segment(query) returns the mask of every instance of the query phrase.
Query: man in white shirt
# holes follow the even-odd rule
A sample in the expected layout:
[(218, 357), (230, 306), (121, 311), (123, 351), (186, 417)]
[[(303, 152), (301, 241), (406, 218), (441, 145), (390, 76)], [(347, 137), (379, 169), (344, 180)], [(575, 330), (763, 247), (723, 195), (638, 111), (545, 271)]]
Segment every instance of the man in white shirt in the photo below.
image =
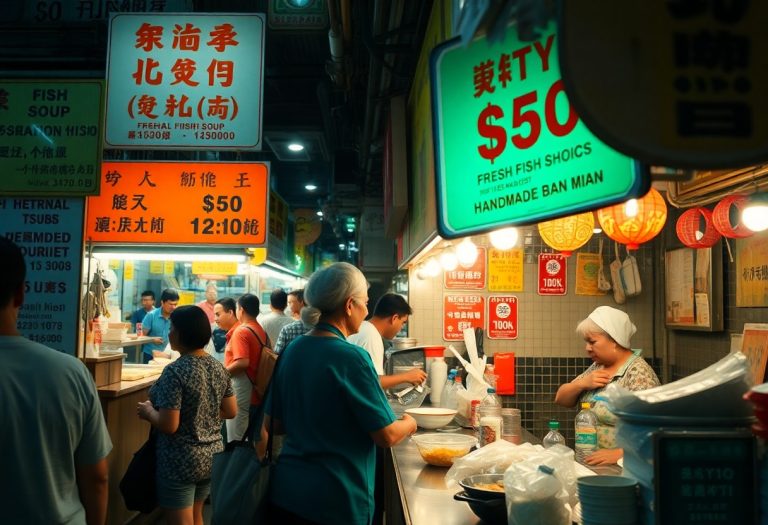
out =
[(275, 345), (281, 329), (288, 324), (293, 322), (293, 318), (284, 312), (287, 306), (287, 293), (283, 290), (279, 288), (271, 292), (270, 301), (270, 313), (259, 315), (257, 320), (268, 335), (271, 345)]
[(403, 297), (392, 293), (384, 294), (378, 301), (371, 319), (362, 323), (358, 332), (348, 337), (348, 341), (365, 349), (371, 356), (383, 389), (387, 389), (401, 383), (407, 382), (416, 385), (423, 383), (426, 378), (426, 372), (420, 368), (414, 368), (400, 374), (384, 375), (384, 344), (382, 339), (393, 339), (400, 331), (412, 313), (411, 307)]

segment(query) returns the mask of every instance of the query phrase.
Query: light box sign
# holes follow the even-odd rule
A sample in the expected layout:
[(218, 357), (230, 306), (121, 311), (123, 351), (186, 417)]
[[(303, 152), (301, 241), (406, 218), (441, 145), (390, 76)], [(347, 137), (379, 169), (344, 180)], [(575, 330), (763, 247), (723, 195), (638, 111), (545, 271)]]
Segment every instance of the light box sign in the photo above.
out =
[(104, 243), (197, 245), (210, 244), (253, 247), (266, 245), (269, 167), (264, 163), (124, 162), (105, 162), (102, 166), (101, 195), (87, 198), (86, 235), (89, 240)]
[(638, 163), (608, 147), (589, 131), (572, 108), (565, 93), (558, 64), (555, 26), (552, 22), (542, 36), (533, 42), (520, 42), (515, 27), (509, 28), (503, 41), (491, 44), (483, 37), (463, 48), (457, 38), (435, 47), (430, 59), (439, 233), (444, 237), (453, 238), (487, 231), (503, 226), (533, 223), (620, 201), (629, 197), (642, 195), (649, 188)]
[(2, 80), (0, 84), (0, 163), (3, 167), (3, 175), (0, 179), (0, 193), (8, 194), (85, 195), (98, 193), (98, 168), (101, 156), (100, 130), (103, 81), (24, 81)]
[(121, 13), (110, 18), (107, 75), (108, 82), (106, 112), (105, 145), (113, 148), (216, 149), (260, 150), (262, 142), (262, 96), (265, 23), (263, 14), (201, 14), (187, 13), (165, 14)]

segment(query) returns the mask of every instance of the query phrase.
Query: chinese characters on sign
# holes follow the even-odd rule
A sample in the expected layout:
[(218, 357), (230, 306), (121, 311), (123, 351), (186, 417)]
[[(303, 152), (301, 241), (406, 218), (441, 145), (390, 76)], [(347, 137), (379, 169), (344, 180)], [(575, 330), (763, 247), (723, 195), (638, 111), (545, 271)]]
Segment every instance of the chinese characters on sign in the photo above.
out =
[(7, 81), (0, 81), (0, 163), (5, 169), (0, 181), (0, 192), (7, 194), (92, 195), (98, 193), (98, 167), (101, 155), (99, 124), (101, 116), (103, 81)]
[(764, 235), (756, 235), (745, 239), (737, 239), (736, 244), (736, 269), (735, 273), (736, 279), (736, 306), (743, 307), (768, 306), (768, 238)]
[(483, 328), (485, 324), (484, 316), (485, 310), (484, 306), (485, 302), (485, 298), (481, 295), (444, 295), (443, 318), (443, 339), (449, 341), (459, 341), (463, 340), (463, 331), (467, 328)]
[[(110, 14), (121, 12), (156, 12), (175, 13), (193, 11), (193, 0), (41, 0), (33, 2), (20, 2), (19, 10), (24, 10), (16, 13), (17, 17), (13, 21), (40, 26), (60, 24), (64, 22), (89, 23), (96, 21), (106, 21)], [(14, 10), (8, 10), (12, 13), (4, 13), (4, 23), (10, 22)]]
[(9, 238), (19, 246), (24, 254), (27, 267), (25, 298), (24, 303), (19, 312), (17, 327), (23, 336), (69, 354), (75, 354), (77, 346), (78, 305), (82, 259), (82, 223), (84, 211), (84, 198), (1, 198), (0, 203), (0, 235)]
[(105, 144), (114, 147), (221, 149), (231, 148), (257, 150), (261, 147), (262, 97), (264, 37), (264, 18), (259, 14), (202, 15), (203, 14), (119, 14), (111, 17), (107, 72), (108, 84)]
[(210, 243), (254, 247), (266, 244), (267, 221), (268, 165), (261, 163), (221, 163), (105, 162), (102, 166), (102, 190), (99, 196), (89, 197), (86, 218), (86, 234), (91, 241), (102, 242), (166, 244), (191, 244)]
[(490, 247), (488, 259), (488, 291), (523, 291), (523, 249), (498, 250)]
[(477, 247), (478, 252), (476, 262), (471, 266), (466, 268), (459, 265), (455, 270), (448, 270), (444, 272), (444, 287), (447, 289), (464, 289), (469, 290), (482, 289), (485, 287), (486, 273), (486, 249), (482, 247)]
[(566, 295), (567, 283), (566, 275), (567, 269), (566, 258), (563, 254), (543, 253), (538, 255), (538, 291), (539, 295)]
[(465, 47), (456, 38), (435, 48), (431, 56), (432, 100), (435, 111), (433, 118), (438, 205), (438, 225), (441, 236), (450, 238), (489, 230), (501, 226), (532, 223), (611, 203), (641, 192), (647, 185), (632, 159), (607, 147), (590, 132), (573, 109), (565, 93), (558, 61), (558, 36), (553, 22), (534, 42), (520, 41), (515, 28), (510, 28), (502, 42), (490, 43), (486, 37), (475, 40)]
[(488, 297), (488, 326), (487, 335), (489, 339), (516, 339), (518, 336), (518, 302), (516, 296), (502, 296), (492, 295)]
[(599, 296), (606, 294), (598, 288), (598, 276), (602, 266), (602, 254), (579, 252), (576, 257), (576, 272), (575, 295)]

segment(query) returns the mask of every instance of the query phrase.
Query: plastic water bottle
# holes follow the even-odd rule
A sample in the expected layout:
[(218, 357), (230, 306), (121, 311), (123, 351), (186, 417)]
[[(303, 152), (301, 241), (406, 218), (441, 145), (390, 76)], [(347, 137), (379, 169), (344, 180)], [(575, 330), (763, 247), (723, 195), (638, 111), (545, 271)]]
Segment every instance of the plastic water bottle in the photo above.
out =
[(429, 384), (431, 391), (430, 396), (430, 400), (433, 405), (440, 405), (441, 400), (447, 375), (447, 365), (444, 359), (436, 357), (432, 362), (429, 369)]
[(563, 435), (559, 432), (559, 426), (560, 426), (558, 421), (551, 420), (548, 424), (549, 431), (542, 441), (542, 445), (545, 449), (558, 444), (565, 445), (565, 439)]
[(482, 400), (479, 406), (479, 445), (484, 446), (502, 438), (502, 417), (501, 413), (502, 407), (502, 403), (501, 399), (495, 392), (495, 388), (487, 388), (487, 394)]
[(577, 415), (575, 419), (575, 458), (578, 463), (585, 464), (585, 458), (597, 450), (597, 418), (590, 408), (590, 403), (584, 401), (581, 405), (581, 410)]
[(454, 385), (454, 380), (456, 372), (455, 369), (451, 369), (448, 374), (448, 376), (443, 388), (442, 394), (440, 400), (440, 405), (442, 408), (455, 409), (456, 405), (455, 398), (451, 403), (451, 391)]

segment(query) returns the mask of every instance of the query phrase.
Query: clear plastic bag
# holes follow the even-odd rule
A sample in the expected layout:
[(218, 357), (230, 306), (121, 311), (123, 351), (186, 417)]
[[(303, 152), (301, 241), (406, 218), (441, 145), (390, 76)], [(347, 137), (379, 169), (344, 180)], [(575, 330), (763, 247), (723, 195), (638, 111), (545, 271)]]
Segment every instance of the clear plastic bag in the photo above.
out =
[(557, 468), (547, 463), (561, 464), (561, 462), (555, 454), (544, 454), (543, 457), (536, 456), (510, 466), (506, 471), (504, 477), (504, 483), (507, 509), (508, 525), (571, 525), (571, 514), (568, 502), (569, 496), (560, 479), (555, 475)]
[(528, 443), (518, 445), (502, 440), (491, 443), (464, 456), (456, 459), (446, 474), (445, 479), (446, 485), (450, 488), (458, 485), (460, 481), (470, 476), (481, 474), (501, 474), (512, 464), (523, 460), (543, 450), (541, 446)]

